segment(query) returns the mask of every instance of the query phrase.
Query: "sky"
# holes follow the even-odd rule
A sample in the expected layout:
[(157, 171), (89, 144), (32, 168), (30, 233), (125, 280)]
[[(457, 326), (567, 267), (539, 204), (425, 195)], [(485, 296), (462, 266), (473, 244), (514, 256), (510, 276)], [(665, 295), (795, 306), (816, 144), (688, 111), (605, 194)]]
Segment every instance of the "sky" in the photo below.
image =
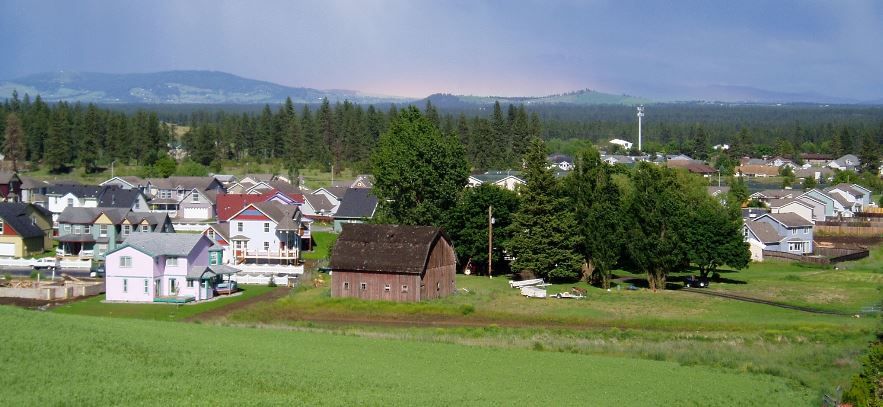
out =
[(339, 1), (251, 1), (0, 0), (0, 79), (11, 79), (29, 74), (61, 70), (114, 73), (150, 72), (185, 69), (215, 70), (286, 85), (328, 89), (348, 89), (377, 94), (417, 97), (440, 93), (505, 96), (538, 96), (583, 89), (650, 97), (683, 93), (714, 86), (744, 86), (780, 92), (813, 93), (860, 100), (883, 99), (883, 2), (871, 0), (738, 1), (726, 0), (688, 1), (499, 1), (361, 0)]

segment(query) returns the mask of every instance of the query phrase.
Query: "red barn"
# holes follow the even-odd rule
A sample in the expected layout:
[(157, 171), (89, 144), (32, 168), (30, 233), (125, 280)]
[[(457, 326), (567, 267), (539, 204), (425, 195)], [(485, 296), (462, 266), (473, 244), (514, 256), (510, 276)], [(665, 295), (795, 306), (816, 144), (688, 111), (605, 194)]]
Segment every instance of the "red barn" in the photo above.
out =
[(456, 256), (450, 240), (440, 228), (425, 226), (354, 224), (343, 224), (343, 230), (336, 242), (331, 256), (332, 282), (331, 297), (350, 297), (371, 300), (402, 301), (418, 301), (443, 297), (455, 292)]

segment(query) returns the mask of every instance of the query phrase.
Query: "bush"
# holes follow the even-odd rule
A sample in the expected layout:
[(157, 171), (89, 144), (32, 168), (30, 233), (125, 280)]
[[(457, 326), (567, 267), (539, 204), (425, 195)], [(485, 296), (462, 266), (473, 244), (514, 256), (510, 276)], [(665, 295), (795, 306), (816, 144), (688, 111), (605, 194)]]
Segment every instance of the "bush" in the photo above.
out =
[(268, 283), (268, 287), (277, 287), (277, 285), (273, 277), (271, 276), (269, 281)]
[(883, 406), (883, 342), (879, 341), (871, 345), (867, 356), (862, 361), (862, 371), (853, 377), (850, 387), (843, 395), (843, 402), (850, 403), (857, 407), (869, 406), (867, 407)]
[(4, 279), (7, 280), (7, 281), (12, 279), (12, 277), (11, 273), (7, 272), (5, 273), (4, 274)]
[(42, 275), (37, 271), (35, 270), (30, 273), (30, 278), (33, 279), (37, 279), (38, 277), (42, 279)]

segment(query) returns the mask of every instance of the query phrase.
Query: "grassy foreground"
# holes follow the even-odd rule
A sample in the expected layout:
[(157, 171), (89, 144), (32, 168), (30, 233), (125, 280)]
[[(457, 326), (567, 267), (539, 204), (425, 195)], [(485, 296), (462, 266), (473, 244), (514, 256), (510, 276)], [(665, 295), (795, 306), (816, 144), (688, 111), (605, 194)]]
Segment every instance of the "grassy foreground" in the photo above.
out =
[[(0, 324), (14, 328), (0, 331), (0, 340), (7, 351), (0, 353), (0, 360), (7, 374), (0, 375), (0, 395), (7, 405), (123, 405), (134, 404), (215, 405), (222, 404), (255, 405), (278, 404), (319, 405), (613, 405), (791, 406), (812, 404), (813, 394), (774, 376), (729, 373), (714, 368), (636, 359), (423, 343), (293, 331), (225, 327), (113, 318), (96, 318), (45, 313), (0, 306)], [(51, 380), (47, 380), (47, 368), (64, 366), (52, 371)]]

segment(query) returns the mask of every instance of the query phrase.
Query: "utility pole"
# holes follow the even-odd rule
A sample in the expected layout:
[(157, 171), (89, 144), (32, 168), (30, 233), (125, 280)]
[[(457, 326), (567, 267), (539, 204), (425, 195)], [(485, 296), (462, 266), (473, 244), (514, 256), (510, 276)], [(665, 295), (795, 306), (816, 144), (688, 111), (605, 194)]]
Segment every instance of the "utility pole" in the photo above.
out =
[(643, 105), (639, 105), (637, 108), (638, 126), (638, 152), (642, 151), (642, 119), (644, 115), (644, 109)]
[(493, 232), (493, 227), (492, 206), (489, 206), (488, 211), (488, 272), (489, 278), (492, 278), (492, 254)]

